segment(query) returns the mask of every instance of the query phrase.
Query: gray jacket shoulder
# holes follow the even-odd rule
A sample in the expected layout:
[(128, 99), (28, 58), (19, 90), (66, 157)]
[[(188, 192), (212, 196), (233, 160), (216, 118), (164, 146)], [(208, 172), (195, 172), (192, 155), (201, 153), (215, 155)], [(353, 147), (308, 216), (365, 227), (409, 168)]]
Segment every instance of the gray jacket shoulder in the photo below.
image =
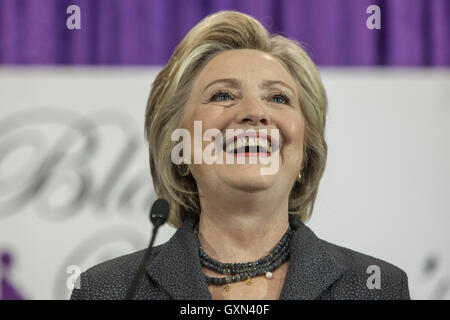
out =
[(346, 270), (341, 278), (330, 287), (330, 292), (334, 299), (376, 299), (389, 300), (393, 299), (410, 300), (408, 285), (408, 279), (405, 271), (390, 263), (374, 257), (340, 246), (330, 243), (324, 240), (320, 239), (321, 245), (340, 265), (344, 266)]
[[(79, 289), (73, 289), (70, 300), (115, 300), (124, 299), (126, 293), (131, 284), (133, 278), (147, 249), (144, 249), (139, 251), (112, 259), (98, 264), (88, 269), (80, 275), (79, 284)], [(152, 248), (151, 256), (149, 260), (153, 259), (160, 251), (164, 244)]]

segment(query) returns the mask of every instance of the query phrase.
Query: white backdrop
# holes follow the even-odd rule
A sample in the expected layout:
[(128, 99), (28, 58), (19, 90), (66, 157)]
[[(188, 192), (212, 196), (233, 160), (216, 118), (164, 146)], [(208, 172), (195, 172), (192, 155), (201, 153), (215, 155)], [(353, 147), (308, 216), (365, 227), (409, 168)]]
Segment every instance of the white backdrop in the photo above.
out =
[[(151, 84), (159, 68), (1, 68), (0, 73), (0, 252), (2, 256), (0, 296), (8, 290), (26, 299), (66, 299), (70, 293), (66, 282), (75, 273), (66, 269), (71, 265), (78, 265), (83, 270), (102, 261), (144, 248), (149, 240), (151, 230), (147, 212), (154, 199), (143, 129), (145, 107)], [(450, 299), (450, 208), (448, 201), (450, 194), (450, 72), (445, 70), (371, 69), (321, 69), (329, 100), (329, 110), (326, 135), (329, 148), (329, 157), (313, 216), (308, 225), (320, 238), (386, 260), (405, 270), (409, 277), (411, 297), (415, 299)], [(156, 244), (167, 242), (175, 230), (165, 225), (157, 236)]]

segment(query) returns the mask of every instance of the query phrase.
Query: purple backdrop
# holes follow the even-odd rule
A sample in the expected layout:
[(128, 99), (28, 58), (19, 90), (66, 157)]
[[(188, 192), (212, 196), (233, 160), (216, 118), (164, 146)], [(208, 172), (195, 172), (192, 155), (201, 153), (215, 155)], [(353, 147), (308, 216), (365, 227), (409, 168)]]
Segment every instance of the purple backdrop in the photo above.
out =
[[(306, 44), (309, 52), (317, 63), (323, 65), (450, 66), (449, 38), (450, 22), (450, 0), (391, 0), (387, 1), (365, 0), (210, 0), (37, 0), (0, 0), (0, 64), (97, 64), (132, 65), (165, 64), (175, 46), (192, 26), (208, 14), (223, 9), (232, 9), (253, 15), (272, 31), (281, 33)], [(81, 9), (81, 30), (68, 30), (66, 26), (66, 7), (76, 3)], [(377, 4), (381, 9), (381, 30), (369, 30), (366, 26), (366, 21), (370, 14), (366, 13), (367, 6)]]

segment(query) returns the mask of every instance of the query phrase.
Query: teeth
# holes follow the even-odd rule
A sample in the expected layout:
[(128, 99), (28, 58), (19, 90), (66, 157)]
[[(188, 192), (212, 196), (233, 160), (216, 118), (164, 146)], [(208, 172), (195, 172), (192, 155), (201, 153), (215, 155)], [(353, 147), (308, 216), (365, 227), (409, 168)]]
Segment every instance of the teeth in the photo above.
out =
[(226, 147), (226, 151), (228, 152), (232, 152), (236, 150), (237, 149), (248, 147), (254, 147), (258, 146), (264, 148), (268, 152), (272, 152), (272, 148), (271, 144), (268, 140), (264, 138), (254, 137), (242, 137), (234, 141), (234, 143), (229, 143)]
[(267, 149), (268, 140), (264, 139), (262, 139), (258, 138), (258, 142), (257, 142), (259, 146), (263, 147), (263, 148)]

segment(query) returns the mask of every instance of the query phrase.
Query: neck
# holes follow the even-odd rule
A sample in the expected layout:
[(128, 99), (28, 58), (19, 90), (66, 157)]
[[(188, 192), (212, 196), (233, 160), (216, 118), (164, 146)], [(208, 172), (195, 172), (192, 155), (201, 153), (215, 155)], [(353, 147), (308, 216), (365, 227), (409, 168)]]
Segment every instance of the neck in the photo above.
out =
[(288, 200), (270, 199), (256, 193), (251, 193), (235, 198), (231, 201), (223, 197), (214, 197), (223, 201), (212, 201), (212, 199), (203, 199), (201, 204), (202, 210), (200, 217), (198, 237), (205, 252), (213, 258), (222, 262), (244, 262), (255, 261), (268, 254), (283, 236), (289, 226), (288, 205)]

